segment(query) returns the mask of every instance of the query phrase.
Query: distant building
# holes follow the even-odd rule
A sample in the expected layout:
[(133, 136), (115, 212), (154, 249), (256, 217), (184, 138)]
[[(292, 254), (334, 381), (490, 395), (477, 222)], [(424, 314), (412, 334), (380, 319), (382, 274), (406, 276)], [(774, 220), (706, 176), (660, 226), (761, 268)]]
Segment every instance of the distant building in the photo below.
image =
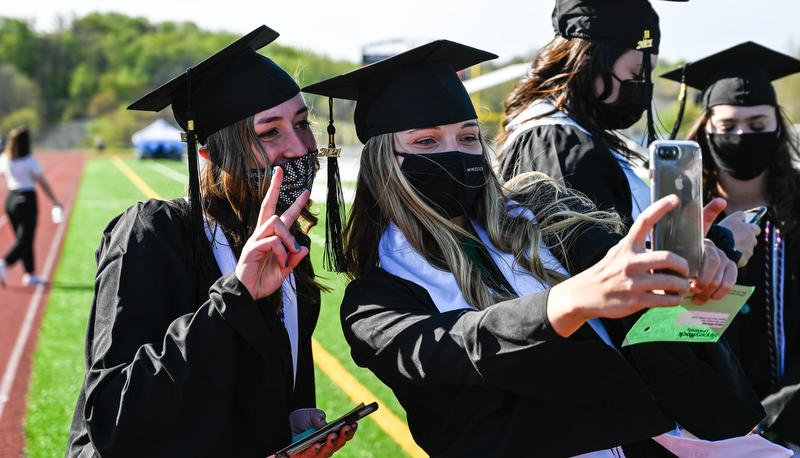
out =
[(394, 39), (386, 40), (371, 43), (362, 47), (362, 66), (371, 64), (384, 59), (414, 48), (418, 43), (405, 39), (398, 38)]

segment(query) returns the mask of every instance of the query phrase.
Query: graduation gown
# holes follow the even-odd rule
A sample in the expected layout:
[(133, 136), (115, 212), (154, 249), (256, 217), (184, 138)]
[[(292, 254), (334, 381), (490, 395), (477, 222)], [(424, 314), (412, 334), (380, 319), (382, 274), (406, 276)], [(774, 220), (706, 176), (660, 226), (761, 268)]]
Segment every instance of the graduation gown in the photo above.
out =
[(287, 416), (295, 409), (315, 406), (315, 400), (310, 339), (319, 314), (319, 305), (305, 303), (298, 297), (299, 340), (297, 378), (294, 384), (288, 332), (275, 312), (263, 300), (255, 302), (233, 273), (222, 276), (217, 265), (197, 269), (184, 215), (165, 201), (151, 200), (132, 207), (108, 224), (96, 253), (97, 269), (95, 292), (88, 323), (85, 347), (86, 373), (76, 406), (66, 457), (252, 456), (264, 457), (291, 443), (291, 431)]
[[(739, 269), (738, 284), (756, 287), (754, 292), (728, 329), (725, 334), (742, 364), (744, 371), (765, 408), (767, 416), (761, 423), (762, 427), (796, 444), (800, 444), (800, 246), (790, 237), (784, 238), (784, 287), (783, 327), (774, 327), (771, 337), (767, 331), (767, 320), (774, 323), (777, 308), (773, 297), (768, 314), (766, 306), (765, 287), (767, 249), (768, 245), (763, 232), (767, 222), (773, 219), (771, 208), (761, 223), (762, 230), (752, 256), (745, 267)], [(784, 340), (783, 373), (776, 385), (772, 385), (771, 352), (777, 356), (779, 352), (775, 342), (780, 339)], [(770, 283), (774, 285), (775, 275), (772, 275)]]
[(483, 311), (461, 310), (440, 313), (427, 291), (416, 284), (377, 268), (367, 277), (353, 281), (347, 287), (341, 309), (342, 326), (354, 360), (360, 366), (369, 368), (381, 381), (391, 388), (406, 411), (409, 426), (415, 441), (433, 457), (503, 457), (522, 456), (567, 457), (639, 441), (673, 429), (674, 425), (659, 408), (641, 379), (616, 351), (604, 343), (586, 325), (571, 338), (559, 337), (552, 328), (546, 315), (547, 290), (497, 304)]
[[(500, 166), (500, 173), (502, 180), (506, 181), (520, 174), (533, 171), (541, 172), (562, 183), (585, 194), (600, 210), (615, 211), (620, 214), (627, 227), (632, 225), (634, 203), (629, 182), (619, 160), (607, 146), (575, 124), (548, 124), (531, 127), (518, 134), (512, 141), (504, 146)], [(643, 206), (649, 205), (649, 200)]]

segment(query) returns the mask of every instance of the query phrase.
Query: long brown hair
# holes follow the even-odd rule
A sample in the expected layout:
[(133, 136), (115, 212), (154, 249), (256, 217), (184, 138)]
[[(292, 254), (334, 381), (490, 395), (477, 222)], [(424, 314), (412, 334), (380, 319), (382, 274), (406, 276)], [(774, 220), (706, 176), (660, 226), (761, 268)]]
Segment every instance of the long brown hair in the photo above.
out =
[(5, 150), (6, 153), (10, 159), (18, 159), (27, 156), (31, 153), (30, 142), (30, 135), (26, 126), (23, 125), (11, 130)]
[[(406, 179), (394, 155), (393, 134), (383, 134), (369, 139), (363, 149), (354, 202), (344, 233), (346, 250), (345, 274), (351, 279), (362, 278), (379, 266), (379, 241), (390, 220), (400, 229), (413, 248), (434, 267), (452, 273), (467, 302), (480, 310), (507, 298), (492, 292), (492, 288), (481, 275), (478, 266), (460, 249), (460, 239), (471, 239), (478, 247), (487, 248), (480, 239), (437, 213), (426, 204)], [(548, 248), (564, 251), (585, 224), (600, 224), (612, 230), (621, 230), (619, 215), (597, 211), (583, 211), (594, 207), (591, 202), (545, 176), (535, 172), (519, 178), (511, 196), (518, 200), (518, 205), (533, 210), (539, 223), (522, 216), (511, 216), (508, 196), (492, 168), (487, 166), (484, 170), (484, 186), (469, 214), (485, 228), (491, 242), (498, 250), (513, 254), (517, 263), (530, 275), (552, 286), (567, 278), (562, 274), (545, 268), (538, 254), (542, 241)], [(490, 164), (489, 155), (490, 151), (481, 135), (485, 164)]]
[[(552, 41), (538, 52), (527, 75), (522, 79), (505, 101), (505, 117), (502, 123), (504, 130), (497, 142), (502, 146), (514, 130), (506, 130), (510, 122), (535, 102), (549, 99), (555, 106), (555, 110), (563, 111), (594, 137), (629, 159), (633, 157), (644, 159), (641, 155), (627, 148), (623, 140), (598, 125), (598, 106), (611, 94), (613, 68), (618, 58), (628, 50), (627, 48), (576, 38), (567, 39), (557, 35)], [(596, 93), (594, 82), (597, 76), (601, 77), (604, 89), (600, 95)], [(538, 117), (549, 116), (550, 112)]]
[[(218, 229), (223, 231), (235, 255), (238, 259), (247, 240), (256, 229), (261, 203), (269, 187), (271, 169), (268, 158), (254, 130), (254, 116), (251, 116), (209, 135), (207, 142), (208, 159), (200, 174), (201, 201), (203, 209), (218, 225)], [(316, 292), (326, 289), (316, 281), (310, 256), (305, 256), (294, 270), (298, 284), (297, 292), (299, 296), (307, 292), (315, 292), (304, 299), (314, 301), (318, 300)], [(300, 217), (290, 228), (290, 232), (299, 244), (310, 248), (311, 242), (308, 232), (318, 223), (318, 217), (311, 211), (313, 203), (309, 201), (301, 213)], [(269, 298), (274, 308), (279, 309), (281, 303), (279, 294), (274, 294)], [(249, 180), (246, 175), (248, 170), (258, 171), (258, 182)], [(253, 169), (252, 164), (259, 163), (256, 154), (260, 155), (261, 163), (267, 164), (267, 169)], [(252, 145), (256, 146), (257, 154), (253, 150)]]
[[(795, 237), (800, 236), (800, 172), (795, 168), (800, 160), (800, 156), (797, 139), (794, 134), (792, 125), (786, 121), (787, 118), (781, 106), (776, 106), (776, 114), (779, 131), (776, 150), (767, 170), (766, 189), (767, 197), (777, 219), (776, 224), (782, 233)], [(688, 133), (688, 139), (698, 142), (701, 146), (703, 167), (703, 184), (704, 200), (707, 202), (718, 196), (718, 167), (710, 153), (708, 135), (706, 129), (706, 125), (711, 115), (711, 108), (703, 111)]]

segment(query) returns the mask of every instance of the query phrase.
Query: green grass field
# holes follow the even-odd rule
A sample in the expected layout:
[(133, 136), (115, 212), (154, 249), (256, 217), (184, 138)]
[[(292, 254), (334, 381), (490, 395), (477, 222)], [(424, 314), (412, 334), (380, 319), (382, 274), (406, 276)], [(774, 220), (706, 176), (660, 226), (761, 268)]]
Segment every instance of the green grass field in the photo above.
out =
[[(63, 247), (60, 263), (54, 275), (51, 293), (44, 316), (34, 357), (25, 423), (26, 455), (31, 458), (48, 458), (64, 455), (73, 411), (84, 373), (83, 356), (84, 335), (92, 298), (95, 269), (94, 253), (105, 225), (115, 216), (136, 202), (147, 199), (107, 156), (87, 160)], [(352, 361), (341, 330), (338, 310), (346, 282), (344, 278), (325, 271), (321, 263), (324, 240), (324, 226), (321, 224), (312, 231), (312, 257), (317, 271), (333, 291), (322, 297), (322, 310), (314, 338), (364, 386), (376, 396), (381, 409), (388, 409), (405, 422), (405, 414), (392, 393), (367, 370), (357, 367)], [(163, 198), (184, 196), (184, 184), (175, 179), (187, 174), (185, 163), (169, 161), (140, 161), (125, 158), (125, 163), (151, 188)], [(357, 437), (338, 453), (336, 457), (405, 457), (409, 455), (370, 418), (360, 421)], [(374, 399), (351, 400), (318, 366), (316, 372), (318, 406), (326, 411), (329, 418), (334, 418), (351, 409), (355, 402), (370, 402)], [(324, 208), (320, 208), (320, 215), (324, 215)]]

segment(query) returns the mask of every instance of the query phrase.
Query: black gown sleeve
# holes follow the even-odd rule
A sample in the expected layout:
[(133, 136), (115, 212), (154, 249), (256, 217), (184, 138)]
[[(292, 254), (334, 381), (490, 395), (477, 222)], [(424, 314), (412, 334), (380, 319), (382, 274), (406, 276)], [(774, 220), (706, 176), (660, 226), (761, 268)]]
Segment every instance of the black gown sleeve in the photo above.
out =
[[(277, 315), (266, 307), (264, 301), (254, 301), (233, 273), (221, 277), (218, 268), (213, 272), (197, 272), (191, 259), (192, 247), (169, 205), (157, 200), (134, 206), (110, 224), (98, 249), (94, 298), (87, 333), (85, 358), (87, 371), (73, 421), (67, 456), (131, 457), (136, 456), (266, 456), (288, 444), (292, 438), (287, 416), (292, 408), (292, 366), (287, 334)], [(299, 398), (313, 403), (313, 380), (298, 382)], [(308, 374), (308, 348), (301, 353), (302, 374)], [(205, 289), (206, 295), (196, 293)]]
[(652, 400), (640, 378), (615, 351), (600, 341), (578, 341), (561, 337), (554, 332), (546, 316), (547, 290), (497, 304), (483, 311), (461, 310), (439, 313), (424, 288), (377, 269), (368, 277), (353, 281), (346, 290), (341, 309), (342, 326), (354, 360), (359, 366), (366, 367), (391, 388), (406, 411), (411, 431), (417, 443), (433, 456), (570, 456), (641, 440), (669, 430), (672, 426)]
[(785, 372), (777, 389), (761, 401), (768, 416), (760, 423), (763, 427), (796, 444), (800, 444), (800, 354), (796, 354), (793, 359), (787, 362)]
[(609, 148), (578, 128), (570, 125), (544, 125), (531, 128), (522, 133), (503, 151), (500, 166), (500, 173), (504, 181), (520, 174), (533, 171), (541, 172), (586, 195), (600, 210), (613, 210), (619, 213), (628, 228), (632, 223), (632, 202), (630, 186), (621, 166)]
[[(623, 348), (622, 353), (644, 380), (660, 405), (680, 424), (703, 439), (717, 440), (747, 433), (764, 415), (761, 405), (750, 387), (738, 362), (732, 354), (723, 338), (716, 344), (694, 344), (658, 342), (639, 344)], [(607, 147), (576, 127), (567, 125), (545, 125), (534, 127), (521, 134), (504, 150), (500, 168), (503, 179), (534, 170), (543, 172), (588, 196), (601, 210), (617, 210), (628, 228), (633, 223), (630, 185), (617, 159)], [(602, 234), (602, 229), (589, 232), (566, 253), (553, 252), (562, 263), (569, 261), (570, 270), (573, 275), (589, 267), (600, 259), (613, 244), (613, 238)], [(619, 348), (625, 335), (641, 314), (617, 320), (602, 320), (614, 344)]]

